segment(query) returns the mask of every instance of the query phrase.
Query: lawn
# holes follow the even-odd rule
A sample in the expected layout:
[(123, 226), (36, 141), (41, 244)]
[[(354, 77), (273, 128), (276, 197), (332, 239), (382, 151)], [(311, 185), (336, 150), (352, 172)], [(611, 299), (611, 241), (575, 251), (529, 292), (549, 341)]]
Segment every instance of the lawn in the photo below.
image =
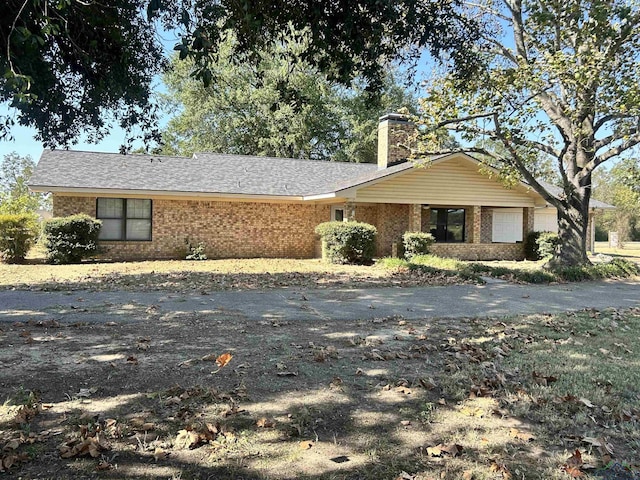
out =
[[(510, 281), (540, 283), (558, 281), (589, 279), (573, 273), (568, 278), (553, 276), (542, 269), (544, 261), (521, 261), (467, 262), (430, 256), (420, 256), (411, 266), (405, 260), (385, 258), (371, 266), (353, 265), (331, 265), (319, 259), (230, 259), (197, 261), (175, 260), (128, 262), (86, 262), (74, 265), (48, 265), (42, 257), (30, 257), (25, 265), (11, 265), (0, 262), (0, 289), (61, 290), (113, 290), (190, 292), (197, 293), (212, 291), (290, 287), (309, 288), (340, 286), (368, 287), (383, 286), (445, 285), (459, 283), (483, 283), (483, 277), (495, 277)], [(599, 274), (595, 278), (617, 276), (618, 270)], [(638, 258), (628, 257), (633, 261), (640, 262), (640, 251)]]
[(595, 250), (596, 254), (602, 254), (622, 257), (640, 264), (640, 242), (627, 242), (624, 244), (624, 248), (611, 248), (608, 246), (608, 242), (595, 242)]
[[(406, 320), (399, 316), (342, 322), (250, 321), (217, 311), (206, 314), (164, 312), (161, 305), (130, 307), (126, 322), (98, 324), (65, 323), (65, 313), (50, 311), (46, 320), (0, 325), (0, 361), (3, 373), (0, 386), (0, 455), (10, 478), (40, 478), (309, 479), (500, 479), (635, 478), (628, 469), (637, 469), (640, 450), (640, 309), (499, 318)], [(82, 297), (78, 295), (74, 319), (82, 309)], [(104, 305), (104, 309), (123, 309), (121, 305)]]

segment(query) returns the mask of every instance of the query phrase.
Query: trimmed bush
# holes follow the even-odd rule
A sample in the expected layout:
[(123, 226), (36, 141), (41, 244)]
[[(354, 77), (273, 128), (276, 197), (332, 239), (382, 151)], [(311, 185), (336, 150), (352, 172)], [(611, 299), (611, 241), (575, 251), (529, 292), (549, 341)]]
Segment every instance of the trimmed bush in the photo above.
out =
[(559, 237), (557, 233), (549, 232), (541, 232), (537, 240), (537, 248), (539, 259), (550, 258), (554, 253), (556, 248), (559, 243)]
[(524, 241), (524, 245), (525, 257), (528, 260), (535, 261), (540, 260), (538, 249), (538, 240), (540, 236), (541, 232), (535, 231), (530, 231), (527, 235)]
[(559, 241), (559, 237), (558, 234), (551, 232), (529, 232), (525, 240), (525, 259), (535, 261), (551, 257), (552, 256)]
[(82, 259), (98, 252), (98, 237), (102, 222), (84, 214), (79, 214), (66, 217), (54, 218), (46, 221), (44, 225), (44, 232), (47, 251), (47, 257), (49, 262), (57, 264), (79, 263)]
[(35, 215), (31, 214), (14, 214), (10, 215), (0, 215), (0, 256), (6, 263), (22, 263), (25, 257), (38, 235), (38, 224)]
[(314, 231), (321, 237), (323, 244), (323, 257), (331, 263), (342, 264), (362, 264), (371, 262), (375, 249), (375, 236), (377, 232), (375, 227), (366, 223), (354, 222), (345, 222), (333, 221), (319, 224)]
[(403, 236), (404, 257), (410, 261), (415, 255), (425, 255), (429, 253), (429, 248), (435, 241), (434, 237), (430, 233), (418, 232), (405, 232)]

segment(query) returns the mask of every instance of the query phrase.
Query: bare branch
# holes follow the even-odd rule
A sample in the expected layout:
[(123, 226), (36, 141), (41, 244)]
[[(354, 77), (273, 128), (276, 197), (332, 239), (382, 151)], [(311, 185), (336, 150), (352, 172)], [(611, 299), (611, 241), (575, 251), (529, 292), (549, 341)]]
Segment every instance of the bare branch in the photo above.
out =
[(617, 156), (623, 152), (639, 144), (640, 144), (640, 133), (636, 133), (623, 143), (616, 147), (611, 149), (605, 153), (601, 155), (597, 156), (590, 162), (585, 166), (585, 170), (591, 171), (599, 165)]

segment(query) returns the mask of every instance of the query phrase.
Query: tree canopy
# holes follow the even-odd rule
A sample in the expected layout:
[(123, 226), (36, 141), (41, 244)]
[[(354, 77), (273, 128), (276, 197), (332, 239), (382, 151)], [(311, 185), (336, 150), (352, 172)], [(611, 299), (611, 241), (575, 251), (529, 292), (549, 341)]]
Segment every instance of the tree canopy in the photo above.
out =
[[(462, 84), (450, 75), (434, 76), (428, 83), (428, 95), (421, 104), (425, 112), (420, 121), (427, 132), (423, 146), (424, 152), (433, 153), (439, 150), (437, 144), (430, 141), (433, 134), (442, 129), (455, 132), (467, 143), (462, 148), (486, 155), (499, 165), (503, 176), (520, 176), (558, 210), (560, 244), (550, 266), (587, 264), (586, 241), (592, 173), (598, 167), (640, 143), (640, 71), (637, 66), (640, 55), (640, 8), (637, 0), (483, 0), (474, 4), (475, 11), (486, 27), (482, 35), (486, 48), (479, 53), (485, 66), (473, 77)], [(541, 157), (552, 158), (564, 193), (556, 198), (537, 181), (534, 169)], [(500, 144), (502, 148), (490, 150), (476, 145), (484, 139)]]
[(11, 128), (15, 123), (36, 128), (38, 138), (47, 146), (69, 146), (84, 134), (91, 141), (99, 141), (117, 122), (131, 135), (136, 133), (148, 139), (157, 135), (155, 128), (157, 116), (152, 96), (154, 77), (163, 71), (168, 61), (162, 36), (178, 35), (177, 48), (180, 58), (191, 60), (191, 74), (208, 86), (213, 81), (220, 44), (231, 34), (238, 39), (230, 53), (235, 62), (254, 62), (264, 47), (279, 44), (291, 28), (309, 35), (310, 39), (301, 55), (304, 60), (335, 80), (347, 86), (356, 77), (362, 78), (373, 92), (381, 87), (386, 65), (392, 60), (415, 61), (425, 48), (456, 65), (460, 73), (468, 73), (474, 66), (472, 50), (465, 47), (476, 38), (474, 22), (461, 15), (458, 0), (398, 0), (394, 2), (371, 0), (300, 1), (296, 0), (183, 0), (174, 2), (123, 0), (100, 2), (73, 0), (6, 0), (0, 4), (0, 101), (11, 106), (11, 113), (0, 120), (0, 138), (10, 136)]
[(201, 151), (235, 154), (262, 155), (323, 160), (376, 162), (377, 120), (382, 114), (404, 108), (417, 113), (417, 98), (406, 88), (397, 81), (391, 72), (387, 74), (375, 99), (359, 84), (350, 89), (330, 80), (301, 57), (308, 41), (297, 35), (291, 35), (282, 44), (262, 52), (255, 63), (236, 64), (233, 60), (234, 38), (230, 38), (221, 44), (217, 61), (211, 67), (214, 73), (213, 82), (207, 86), (192, 76), (192, 62), (173, 57), (171, 70), (163, 77), (169, 92), (164, 96), (172, 110), (176, 112), (163, 133), (163, 153), (189, 155)]
[(605, 212), (598, 220), (597, 227), (606, 231), (614, 231), (618, 233), (620, 242), (640, 240), (640, 189), (635, 177), (640, 169), (640, 160), (632, 158), (624, 158), (607, 171), (599, 171), (594, 178), (594, 196), (601, 200), (617, 206), (615, 210)]
[(0, 214), (7, 214), (33, 213), (40, 208), (47, 208), (50, 201), (46, 195), (29, 191), (27, 183), (32, 174), (35, 167), (35, 163), (31, 156), (21, 156), (14, 152), (6, 155), (0, 163)]

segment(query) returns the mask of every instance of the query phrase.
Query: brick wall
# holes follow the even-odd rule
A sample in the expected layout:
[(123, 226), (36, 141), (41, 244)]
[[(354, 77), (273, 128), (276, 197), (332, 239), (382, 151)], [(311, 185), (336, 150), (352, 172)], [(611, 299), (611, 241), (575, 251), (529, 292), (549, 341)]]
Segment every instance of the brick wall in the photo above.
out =
[(380, 257), (385, 256), (390, 256), (392, 252), (392, 243), (396, 242), (400, 243), (402, 240), (402, 236), (409, 228), (409, 210), (410, 206), (407, 204), (378, 204), (378, 223), (374, 225), (378, 228), (376, 255)]
[(524, 259), (524, 248), (523, 244), (499, 244), (483, 243), (479, 244), (463, 243), (436, 243), (431, 248), (431, 252), (437, 256), (456, 258), (462, 260), (520, 260)]
[[(315, 204), (293, 204), (205, 201), (161, 200), (155, 199), (153, 203), (153, 214), (152, 241), (100, 242), (105, 250), (105, 257), (117, 259), (164, 258), (182, 258), (185, 253), (185, 240), (189, 239), (192, 244), (205, 242), (207, 255), (211, 258), (245, 258), (260, 257), (311, 258), (316, 255), (316, 237), (314, 230), (316, 225), (330, 219), (330, 206)], [(61, 216), (83, 212), (95, 217), (95, 197), (76, 197), (54, 196), (54, 215)]]
[(481, 243), (492, 243), (492, 230), (493, 212), (493, 208), (483, 207), (481, 209)]

